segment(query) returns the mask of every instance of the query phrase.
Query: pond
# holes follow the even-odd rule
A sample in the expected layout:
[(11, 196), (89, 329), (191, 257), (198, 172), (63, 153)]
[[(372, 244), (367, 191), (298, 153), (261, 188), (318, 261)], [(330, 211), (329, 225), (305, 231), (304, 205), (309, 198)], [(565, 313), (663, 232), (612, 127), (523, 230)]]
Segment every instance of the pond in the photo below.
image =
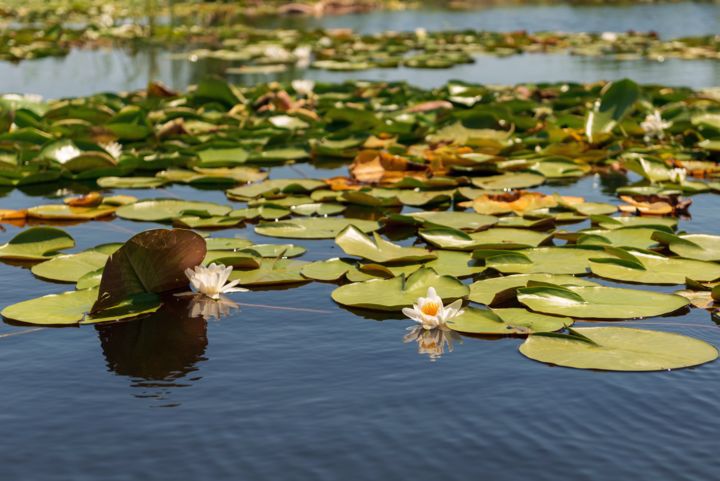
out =
[[(523, 339), (465, 337), (437, 361), (418, 353), (417, 344), (402, 342), (410, 323), (397, 315), (377, 316), (341, 308), (329, 297), (336, 284), (315, 282), (288, 289), (256, 289), (233, 297), (242, 307), (220, 321), (176, 318), (94, 327), (47, 329), (3, 324), (0, 328), (0, 371), (5, 387), (0, 404), (0, 423), (5, 434), (0, 464), (0, 479), (66, 480), (277, 479), (284, 480), (467, 479), (472, 478), (558, 480), (572, 474), (572, 479), (712, 480), (720, 466), (715, 447), (720, 370), (717, 362), (690, 369), (651, 373), (612, 373), (551, 367), (525, 359), (516, 351)], [(668, 37), (712, 32), (717, 26), (718, 5), (681, 3), (668, 5), (627, 7), (512, 7), (468, 12), (420, 11), (292, 21), (294, 26), (352, 27), (360, 30), (473, 28), (547, 30), (656, 30)], [(480, 57), (475, 64), (437, 71), (381, 70), (356, 73), (294, 72), (281, 76), (237, 76), (230, 79), (244, 84), (304, 77), (333, 82), (352, 79), (405, 80), (424, 87), (438, 87), (454, 77), (477, 83), (510, 84), (539, 81), (591, 81), (629, 77), (639, 82), (704, 87), (719, 85), (720, 69), (716, 61), (616, 61), (559, 55), (525, 55), (507, 58)], [(74, 51), (67, 57), (0, 65), (0, 92), (36, 93), (52, 98), (143, 88), (151, 78), (180, 89), (226, 67), (219, 62), (173, 60), (167, 51)], [(720, 347), (720, 331), (706, 310), (692, 309), (688, 314), (612, 324), (684, 333)], [(106, 242), (125, 242), (132, 234), (160, 225), (117, 220), (64, 226), (77, 241), (76, 251)], [(0, 262), (2, 305), (66, 290), (67, 286), (40, 281), (28, 270)], [(545, 185), (536, 191), (584, 196), (588, 201), (617, 203), (611, 178), (590, 176), (570, 185)], [(690, 216), (680, 220), (679, 230), (720, 234), (715, 194), (696, 194)], [(2, 209), (25, 208), (65, 196), (54, 187), (37, 186), (3, 192)], [(222, 191), (173, 186), (154, 191), (115, 190), (142, 198), (171, 197), (231, 204)], [(270, 178), (322, 178), (347, 174), (346, 166), (323, 168), (302, 163), (270, 169)], [(302, 260), (321, 260), (342, 254), (333, 241), (292, 240), (308, 249)], [(256, 235), (252, 228), (221, 230), (223, 237), (241, 236), (259, 242), (277, 241)], [(0, 234), (0, 244), (9, 241), (19, 230), (11, 226)], [(643, 288), (672, 293), (677, 286)], [(164, 326), (179, 324), (170, 337)], [(574, 230), (589, 226), (584, 222), (567, 227)]]

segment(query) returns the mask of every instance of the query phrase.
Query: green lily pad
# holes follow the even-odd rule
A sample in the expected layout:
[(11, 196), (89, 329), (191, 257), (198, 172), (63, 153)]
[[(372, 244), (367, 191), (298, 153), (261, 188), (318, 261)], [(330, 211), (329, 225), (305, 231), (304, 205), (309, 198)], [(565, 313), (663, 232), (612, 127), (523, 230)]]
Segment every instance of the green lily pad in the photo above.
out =
[(321, 239), (334, 238), (344, 229), (351, 225), (366, 233), (380, 229), (378, 222), (358, 219), (342, 218), (314, 218), (300, 218), (287, 221), (273, 222), (265, 222), (258, 224), (255, 228), (255, 232), (261, 235), (282, 238), (313, 239)]
[(8, 242), (0, 247), (0, 259), (27, 261), (33, 261), (44, 260), (56, 255), (58, 251), (71, 248), (75, 245), (74, 239), (64, 231), (60, 229), (49, 227), (33, 227), (19, 233)]
[(230, 275), (229, 280), (239, 280), (239, 284), (243, 286), (268, 286), (290, 284), (294, 284), (308, 282), (308, 279), (301, 275), (301, 271), (307, 263), (303, 261), (292, 260), (288, 259), (279, 259), (272, 261), (264, 261), (258, 269), (248, 270), (234, 270)]
[[(98, 289), (86, 289), (48, 295), (14, 304), (3, 309), (0, 313), (4, 318), (18, 322), (36, 325), (74, 325), (90, 319), (88, 314), (93, 304), (98, 299)], [(138, 298), (109, 310), (107, 314), (92, 320), (94, 322), (101, 322), (118, 320), (137, 317), (154, 312), (160, 307), (160, 303), (154, 298)]]
[(544, 286), (520, 288), (516, 291), (518, 300), (532, 310), (549, 314), (561, 315), (579, 318), (612, 319), (624, 319), (639, 318), (663, 315), (676, 311), (688, 305), (689, 301), (681, 296), (650, 291), (599, 286), (549, 286)]
[(550, 241), (552, 234), (545, 233), (524, 229), (494, 227), (483, 231), (468, 234), (458, 230), (447, 228), (433, 228), (420, 230), (419, 236), (432, 245), (443, 249), (462, 250), (468, 251), (480, 248), (487, 249), (521, 249), (540, 245)]
[(213, 203), (190, 201), (171, 199), (149, 199), (139, 201), (135, 203), (123, 206), (117, 209), (116, 213), (118, 217), (125, 219), (139, 221), (160, 222), (164, 222), (185, 216), (202, 213), (203, 217), (218, 216), (226, 216), (232, 209), (228, 206), (221, 205)]
[(168, 182), (165, 179), (157, 177), (114, 177), (102, 177), (97, 179), (96, 182), (100, 187), (108, 189), (142, 189), (157, 188), (162, 186)]
[(640, 87), (634, 82), (628, 79), (624, 79), (607, 84), (603, 90), (600, 97), (595, 106), (588, 116), (586, 126), (586, 134), (591, 142), (595, 143), (606, 137), (625, 116), (639, 99), (641, 95)]
[(668, 246), (668, 249), (679, 256), (685, 258), (706, 261), (720, 261), (720, 236), (705, 234), (685, 234), (677, 236), (662, 232), (658, 232), (654, 234), (654, 239)]
[(509, 172), (503, 174), (485, 177), (472, 178), (472, 183), (477, 187), (486, 190), (497, 190), (522, 189), (537, 186), (543, 184), (546, 180), (544, 176), (532, 173), (514, 172)]
[(622, 227), (612, 230), (594, 230), (580, 231), (576, 243), (579, 245), (609, 245), (611, 246), (647, 249), (657, 244), (653, 237), (657, 229), (650, 227)]
[(465, 231), (476, 231), (484, 229), (498, 223), (497, 217), (469, 212), (437, 211), (428, 211), (424, 212), (414, 212), (407, 215), (421, 222), (427, 227), (434, 226), (442, 226)]
[(371, 239), (355, 226), (350, 225), (339, 233), (335, 241), (346, 254), (363, 258), (378, 263), (419, 262), (435, 259), (437, 256), (426, 249), (411, 247), (404, 247), (385, 240), (376, 233), (373, 233), (375, 239)]
[(74, 254), (58, 255), (48, 260), (33, 266), (31, 270), (34, 275), (41, 278), (59, 282), (67, 282), (76, 283), (85, 275), (103, 268), (110, 255), (122, 245), (120, 244), (106, 244)]
[(611, 256), (602, 250), (587, 248), (559, 247), (539, 247), (532, 249), (526, 249), (515, 251), (489, 251), (477, 250), (472, 254), (476, 259), (484, 258), (486, 266), (494, 269), (505, 274), (534, 273), (563, 274), (585, 274), (590, 266), (590, 260)]
[(545, 363), (571, 368), (616, 371), (660, 371), (695, 366), (715, 360), (718, 356), (717, 349), (704, 341), (679, 334), (622, 327), (588, 327), (573, 329), (569, 335), (547, 334), (532, 334), (520, 347), (520, 352), (528, 358)]
[(597, 286), (597, 283), (581, 278), (570, 275), (539, 274), (519, 274), (480, 280), (475, 282), (470, 285), (470, 292), (468, 299), (471, 301), (487, 305), (495, 305), (506, 301), (511, 298), (515, 299), (515, 289), (527, 286), (528, 282), (533, 282), (553, 284), (564, 286), (570, 285), (581, 286)]
[(697, 281), (712, 281), (720, 278), (720, 264), (704, 261), (688, 259), (670, 258), (648, 251), (611, 249), (612, 253), (618, 256), (603, 259), (591, 260), (590, 266), (593, 273), (598, 276), (619, 281), (652, 284), (684, 284), (687, 277)]
[(448, 276), (441, 276), (431, 269), (423, 268), (416, 271), (408, 277), (402, 276), (389, 279), (376, 279), (344, 285), (334, 290), (331, 297), (339, 304), (351, 307), (387, 311), (398, 311), (415, 303), (419, 297), (425, 297), (428, 287), (434, 287), (439, 295), (445, 302), (454, 300), (466, 296), (469, 291), (467, 286), (455, 278)]
[(521, 308), (514, 308), (487, 310), (472, 308), (465, 308), (464, 313), (448, 321), (447, 326), (456, 331), (467, 333), (485, 335), (525, 335), (538, 332), (551, 332), (561, 330), (573, 324), (573, 320), (568, 317), (560, 317), (530, 312)]
[(234, 188), (226, 191), (227, 196), (232, 199), (245, 200), (252, 199), (260, 196), (272, 194), (303, 194), (308, 193), (326, 186), (325, 182), (320, 180), (308, 179), (272, 179), (261, 182)]
[(43, 205), (31, 207), (27, 211), (29, 217), (52, 220), (92, 220), (110, 216), (116, 211), (117, 207), (109, 205), (102, 204), (96, 207), (75, 207), (63, 204), (52, 204), (50, 205)]

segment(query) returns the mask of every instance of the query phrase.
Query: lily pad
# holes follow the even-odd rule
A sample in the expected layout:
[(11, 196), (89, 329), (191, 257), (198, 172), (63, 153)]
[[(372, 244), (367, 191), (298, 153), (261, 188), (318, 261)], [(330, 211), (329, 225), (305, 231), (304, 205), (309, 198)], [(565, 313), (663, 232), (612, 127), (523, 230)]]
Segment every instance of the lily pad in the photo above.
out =
[(117, 210), (116, 206), (102, 204), (96, 207), (75, 207), (63, 204), (53, 204), (49, 205), (43, 205), (32, 207), (27, 210), (28, 217), (52, 220), (92, 220), (110, 216)]
[(261, 266), (257, 269), (247, 270), (234, 270), (230, 276), (229, 280), (239, 280), (239, 284), (243, 286), (268, 286), (290, 284), (294, 284), (308, 282), (308, 279), (301, 275), (301, 270), (308, 263), (301, 261), (286, 259), (271, 260), (263, 261)]
[(355, 226), (350, 225), (337, 235), (335, 241), (346, 254), (363, 258), (378, 263), (419, 262), (428, 261), (436, 258), (437, 256), (426, 249), (411, 247), (404, 247), (385, 240), (376, 233), (373, 233), (375, 239), (372, 239), (366, 235)]
[(477, 250), (472, 254), (476, 259), (484, 258), (486, 266), (506, 274), (531, 273), (566, 274), (585, 274), (590, 266), (590, 259), (596, 259), (611, 256), (602, 250), (587, 248), (559, 247), (539, 247), (532, 249), (526, 249), (515, 251), (492, 251)]
[(41, 278), (59, 282), (67, 282), (76, 283), (85, 275), (103, 268), (110, 255), (122, 245), (120, 244), (108, 244), (92, 248), (76, 254), (58, 255), (48, 260), (33, 266), (31, 270), (34, 275)]
[(570, 368), (616, 371), (657, 371), (690, 367), (713, 361), (718, 357), (717, 349), (704, 341), (679, 334), (622, 327), (586, 327), (572, 330), (569, 335), (546, 334), (531, 335), (520, 347), (520, 352), (527, 357), (537, 361)]
[(150, 199), (123, 206), (117, 209), (116, 214), (121, 218), (138, 221), (161, 222), (166, 222), (180, 217), (202, 213), (202, 217), (219, 216), (226, 216), (232, 209), (228, 206), (221, 205), (213, 203), (190, 201), (171, 199)]
[(650, 291), (600, 286), (547, 286), (519, 288), (516, 296), (520, 302), (535, 311), (551, 314), (569, 316), (577, 318), (612, 319), (624, 319), (639, 318), (663, 315), (676, 311), (688, 305), (689, 301), (681, 296)]
[(697, 281), (712, 281), (720, 278), (720, 264), (704, 261), (688, 259), (671, 258), (647, 251), (613, 249), (609, 251), (618, 256), (595, 260), (591, 260), (590, 266), (593, 273), (598, 276), (619, 281), (652, 284), (684, 284), (687, 277)]
[(19, 233), (8, 242), (0, 247), (0, 259), (16, 260), (23, 261), (33, 261), (44, 260), (56, 255), (59, 250), (72, 248), (75, 244), (74, 239), (64, 231), (60, 229), (49, 227), (33, 227)]
[(597, 286), (597, 283), (581, 278), (570, 275), (558, 275), (537, 273), (539, 274), (519, 274), (479, 280), (470, 285), (470, 292), (468, 299), (471, 301), (487, 305), (493, 305), (501, 303), (511, 298), (515, 298), (515, 289), (527, 286), (528, 282), (534, 282), (554, 284), (564, 286), (572, 285), (579, 286)]
[(530, 312), (521, 308), (514, 308), (487, 310), (472, 308), (465, 308), (463, 314), (447, 322), (448, 327), (459, 332), (484, 335), (525, 335), (538, 332), (551, 332), (561, 330), (573, 324), (573, 320), (568, 317), (560, 317)]
[(338, 303), (350, 307), (387, 311), (398, 311), (415, 303), (419, 297), (425, 297), (428, 287), (434, 287), (443, 301), (452, 301), (466, 296), (469, 291), (467, 286), (455, 278), (448, 276), (440, 276), (433, 269), (423, 268), (418, 270), (408, 277), (402, 276), (389, 279), (375, 279), (349, 284), (335, 289), (332, 294), (332, 298)]
[(685, 234), (677, 236), (662, 232), (658, 232), (653, 234), (655, 239), (668, 246), (669, 250), (681, 257), (691, 259), (707, 261), (720, 261), (720, 236), (705, 234)]
[(321, 239), (334, 238), (344, 229), (351, 225), (366, 233), (380, 229), (378, 222), (358, 219), (342, 218), (314, 218), (300, 218), (287, 221), (273, 222), (265, 222), (258, 224), (255, 228), (255, 232), (261, 235), (282, 238), (313, 239)]
[(524, 229), (494, 227), (483, 231), (468, 234), (458, 230), (447, 228), (433, 228), (420, 230), (419, 236), (432, 245), (444, 249), (463, 250), (467, 251), (480, 248), (489, 249), (521, 249), (540, 245), (550, 241), (552, 234), (545, 233)]

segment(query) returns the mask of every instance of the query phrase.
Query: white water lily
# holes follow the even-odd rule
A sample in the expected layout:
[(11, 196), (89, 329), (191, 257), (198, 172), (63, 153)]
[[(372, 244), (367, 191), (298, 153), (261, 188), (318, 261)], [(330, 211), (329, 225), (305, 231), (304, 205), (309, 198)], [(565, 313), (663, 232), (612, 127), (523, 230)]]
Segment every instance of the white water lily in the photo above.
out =
[(670, 182), (678, 184), (683, 184), (687, 176), (687, 171), (683, 168), (672, 168), (669, 173), (669, 178)]
[(420, 324), (423, 328), (428, 330), (440, 327), (444, 327), (447, 321), (463, 313), (462, 307), (462, 300), (460, 299), (445, 307), (442, 300), (437, 294), (433, 287), (428, 287), (427, 296), (418, 298), (417, 303), (411, 308), (404, 308), (402, 311), (404, 315)]
[(454, 347), (453, 343), (458, 341), (462, 343), (460, 335), (453, 330), (443, 327), (428, 330), (420, 326), (415, 326), (410, 328), (408, 333), (403, 337), (404, 343), (417, 342), (419, 354), (425, 354), (429, 356), (432, 361), (435, 361), (445, 353), (446, 347), (448, 352), (452, 352)]
[(234, 292), (246, 292), (247, 289), (236, 287), (240, 280), (235, 280), (227, 283), (228, 278), (233, 269), (232, 266), (226, 266), (213, 263), (208, 266), (199, 265), (194, 268), (189, 268), (184, 271), (192, 286), (197, 292), (184, 293), (179, 295), (197, 294), (198, 293), (215, 300), (220, 299), (222, 294)]
[(117, 142), (113, 142), (102, 145), (103, 149), (116, 160), (119, 159), (122, 152), (122, 145)]
[(59, 163), (63, 164), (79, 156), (82, 152), (78, 148), (73, 145), (68, 144), (61, 147), (55, 151), (55, 158)]
[(664, 130), (668, 128), (672, 125), (672, 122), (665, 121), (663, 120), (659, 111), (657, 109), (652, 113), (647, 115), (644, 121), (639, 124), (645, 133), (645, 139), (649, 140), (653, 138), (662, 139), (664, 136)]
[(311, 80), (304, 80), (296, 79), (298, 80), (293, 80), (291, 84), (293, 89), (300, 95), (309, 96), (313, 91), (315, 86), (315, 82)]
[(603, 41), (610, 42), (616, 42), (618, 38), (618, 37), (617, 33), (613, 32), (604, 32), (601, 34), (601, 38)]

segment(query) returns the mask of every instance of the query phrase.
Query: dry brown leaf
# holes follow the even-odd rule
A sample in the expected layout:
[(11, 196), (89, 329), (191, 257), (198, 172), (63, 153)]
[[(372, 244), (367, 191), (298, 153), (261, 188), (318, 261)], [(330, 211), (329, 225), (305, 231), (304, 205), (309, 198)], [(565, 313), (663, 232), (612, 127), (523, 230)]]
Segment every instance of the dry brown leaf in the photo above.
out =
[(405, 177), (413, 177), (419, 179), (428, 179), (427, 167), (413, 164), (406, 159), (383, 151), (362, 150), (355, 158), (349, 168), (352, 178), (359, 182), (368, 183), (389, 183), (396, 182)]
[(64, 199), (64, 203), (70, 206), (77, 207), (93, 207), (97, 206), (101, 204), (103, 200), (103, 196), (98, 192), (94, 191), (79, 197), (69, 197)]

